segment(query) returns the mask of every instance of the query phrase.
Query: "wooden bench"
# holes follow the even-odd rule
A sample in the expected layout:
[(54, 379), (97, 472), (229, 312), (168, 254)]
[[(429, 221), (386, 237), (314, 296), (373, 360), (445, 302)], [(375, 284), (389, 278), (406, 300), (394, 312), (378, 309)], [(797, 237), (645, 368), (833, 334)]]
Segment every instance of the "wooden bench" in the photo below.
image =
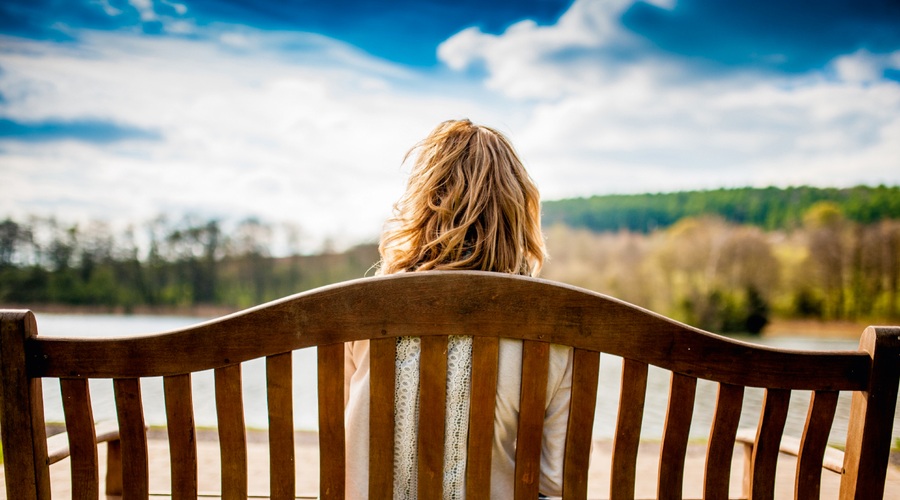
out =
[[(397, 336), (422, 336), (421, 407), (435, 422), (442, 423), (447, 335), (474, 335), (467, 483), (469, 498), (484, 498), (488, 492), (499, 337), (523, 340), (524, 369), (516, 464), (517, 498), (536, 499), (545, 386), (549, 342), (574, 347), (574, 372), (564, 471), (565, 498), (585, 498), (601, 353), (622, 357), (623, 372), (610, 474), (612, 499), (634, 497), (636, 464), (649, 364), (672, 372), (658, 474), (658, 497), (681, 498), (685, 459), (699, 379), (719, 384), (707, 446), (703, 490), (704, 498), (727, 498), (736, 439), (747, 445), (746, 496), (772, 499), (777, 458), (781, 447), (797, 455), (796, 498), (818, 498), (823, 462), (841, 474), (840, 498), (875, 499), (883, 496), (900, 372), (900, 327), (868, 327), (862, 335), (858, 352), (798, 352), (758, 346), (707, 333), (597, 293), (543, 280), (481, 272), (431, 272), (362, 279), (302, 293), (192, 327), (160, 334), (111, 338), (56, 338), (39, 336), (32, 312), (2, 310), (2, 437), (8, 498), (49, 498), (50, 477), (41, 383), (59, 379), (68, 438), (60, 438), (71, 453), (73, 498), (97, 498), (99, 489), (97, 442), (110, 439), (121, 450), (121, 481), (108, 477), (106, 493), (146, 499), (149, 491), (148, 449), (140, 379), (163, 376), (172, 482), (165, 486), (174, 498), (196, 498), (199, 469), (190, 376), (199, 371), (214, 369), (223, 498), (247, 497), (247, 448), (240, 363), (265, 357), (269, 419), (271, 498), (295, 498), (295, 481), (292, 373), (292, 350), (317, 347), (321, 498), (342, 498), (344, 487), (343, 342), (371, 339), (370, 489), (373, 497), (391, 497), (394, 350)], [(419, 455), (420, 498), (439, 498), (441, 470), (444, 425), (427, 425), (424, 418), (418, 448), (435, 452)], [(119, 433), (95, 432), (88, 380), (113, 379)], [(845, 453), (823, 460), (840, 390), (853, 393)], [(782, 436), (792, 391), (812, 391), (805, 428), (797, 440)], [(746, 387), (764, 388), (765, 395), (756, 429), (737, 435)]]

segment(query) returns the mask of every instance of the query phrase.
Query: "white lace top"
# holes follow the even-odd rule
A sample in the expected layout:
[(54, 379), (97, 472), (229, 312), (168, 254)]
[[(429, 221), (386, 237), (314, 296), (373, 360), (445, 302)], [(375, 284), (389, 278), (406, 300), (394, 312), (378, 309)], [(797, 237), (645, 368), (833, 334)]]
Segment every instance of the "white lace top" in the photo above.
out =
[[(417, 448), (420, 338), (398, 338), (395, 393), (394, 498), (416, 499)], [(515, 444), (517, 429), (522, 367), (522, 341), (501, 339), (500, 345), (491, 473), (491, 499), (512, 498), (515, 481)], [(368, 494), (369, 425), (369, 341), (346, 343), (345, 372), (346, 463), (346, 499), (366, 499)], [(448, 340), (448, 376), (443, 489), (445, 498), (464, 498), (471, 366), (471, 336), (457, 336)], [(541, 464), (540, 492), (552, 497), (561, 495), (565, 433), (568, 417), (568, 404), (571, 392), (572, 350), (566, 347), (551, 345)]]
[[(417, 443), (416, 432), (418, 428), (419, 406), (419, 363), (421, 344), (419, 337), (402, 337), (397, 340), (395, 403), (394, 460), (394, 499), (416, 498), (417, 489)], [(445, 500), (462, 500), (464, 496), (469, 413), (469, 400), (471, 373), (472, 338), (467, 336), (450, 336), (448, 342), (447, 386), (443, 496)]]

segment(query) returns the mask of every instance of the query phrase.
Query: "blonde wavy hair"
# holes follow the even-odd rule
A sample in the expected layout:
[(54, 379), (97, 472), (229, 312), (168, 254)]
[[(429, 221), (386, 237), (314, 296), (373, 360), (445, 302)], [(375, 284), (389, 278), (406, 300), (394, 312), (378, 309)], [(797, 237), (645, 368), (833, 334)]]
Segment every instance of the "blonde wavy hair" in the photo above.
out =
[(381, 258), (378, 273), (383, 274), (421, 270), (480, 270), (537, 276), (541, 268), (546, 254), (540, 224), (540, 204), (539, 193), (511, 144), (502, 134), (488, 127), (475, 125), (468, 120), (453, 120), (442, 123), (408, 152), (404, 160), (415, 157), (405, 193), (395, 205), (393, 215), (386, 223), (379, 248)]

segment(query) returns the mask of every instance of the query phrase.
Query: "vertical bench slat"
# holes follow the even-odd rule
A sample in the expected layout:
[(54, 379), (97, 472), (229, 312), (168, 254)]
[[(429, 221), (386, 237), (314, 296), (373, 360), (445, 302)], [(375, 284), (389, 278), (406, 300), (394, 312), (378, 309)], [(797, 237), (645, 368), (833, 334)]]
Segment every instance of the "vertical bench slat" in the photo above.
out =
[(813, 391), (803, 435), (801, 440), (796, 472), (795, 489), (795, 499), (820, 499), (821, 475), (823, 468), (823, 459), (832, 425), (834, 420), (839, 393), (835, 391)]
[(418, 468), (417, 485), (419, 498), (442, 498), (443, 466), (445, 439), (447, 381), (447, 362), (448, 336), (427, 336), (421, 338), (419, 423), (418, 442)]
[(491, 481), (491, 464), (497, 384), (499, 369), (499, 339), (494, 337), (474, 337), (472, 348), (472, 365), (470, 393), (470, 412), (469, 439), (467, 453), (466, 482), (466, 497), (474, 499), (489, 497)]
[(61, 378), (60, 387), (69, 444), (73, 499), (99, 499), (99, 469), (96, 439), (90, 396), (89, 384), (87, 379), (75, 379)]
[(394, 397), (396, 352), (396, 338), (391, 337), (370, 340), (370, 377), (369, 462), (369, 498), (393, 498)]
[(515, 500), (532, 500), (538, 496), (540, 483), (540, 460), (548, 378), (549, 356), (549, 343), (525, 340), (523, 344), (522, 357), (522, 369), (519, 420), (516, 447), (515, 470)]
[[(344, 379), (343, 374), (345, 349), (344, 344), (330, 344), (317, 347), (318, 371), (319, 442), (320, 470), (320, 498), (325, 500), (334, 499), (343, 499), (345, 491), (345, 470), (346, 460), (344, 416)], [(291, 444), (293, 449), (293, 438)]]
[(872, 360), (868, 389), (864, 391), (854, 392), (852, 396), (848, 426), (840, 493), (841, 498), (869, 499), (883, 497), (892, 439), (892, 422), (894, 418), (900, 383), (900, 365), (897, 361), (900, 356), (900, 327), (881, 327), (869, 326), (860, 338), (859, 350), (868, 353)]
[(248, 483), (247, 452), (242, 393), (241, 364), (235, 364), (214, 369), (215, 392), (221, 460), (222, 495), (224, 499), (246, 498)]
[(728, 498), (731, 466), (735, 440), (743, 403), (744, 387), (729, 384), (719, 383), (716, 405), (707, 450), (704, 478), (704, 498)]
[(149, 494), (149, 485), (148, 449), (140, 386), (140, 380), (136, 378), (126, 378), (113, 380), (120, 436), (122, 461), (122, 467), (123, 481), (123, 498), (132, 498), (136, 499), (147, 498)]
[[(33, 447), (34, 457), (47, 457), (45, 421), (43, 403), (42, 381), (38, 379), (32, 379), (27, 382), (30, 399), (32, 420), (31, 425), (24, 427), (13, 427), (17, 429), (30, 430), (26, 435), (30, 435), (34, 441)], [(51, 491), (49, 469), (45, 462), (41, 463), (35, 459), (35, 478), (37, 498), (51, 500)], [(7, 380), (4, 376), (4, 386)], [(4, 471), (7, 466), (4, 461)]]
[(168, 437), (170, 450), (171, 468), (171, 490), (173, 499), (187, 499), (196, 498), (198, 493), (198, 466), (195, 425), (193, 408), (191, 378), (190, 374), (175, 375), (163, 377)]
[(744, 400), (744, 387), (730, 384), (719, 384), (719, 392), (716, 396), (716, 409), (713, 418), (712, 428), (709, 433), (709, 443), (706, 449), (706, 465), (703, 477), (703, 498), (728, 498), (728, 485), (731, 478), (731, 458), (734, 453), (734, 441), (741, 418), (741, 410)]
[(4, 469), (7, 480), (7, 492), (12, 496), (10, 477), (20, 478), (22, 484), (15, 492), (25, 498), (50, 499), (50, 486), (49, 467), (46, 460), (47, 450), (41, 379), (27, 377), (26, 368), (25, 341), (37, 336), (37, 327), (34, 314), (29, 311), (0, 311), (0, 355), (3, 361), (0, 365), (0, 421), (0, 431), (6, 450), (4, 457)]
[(781, 389), (766, 389), (764, 398), (762, 410), (752, 457), (750, 497), (756, 499), (769, 499), (774, 498), (775, 475), (778, 455), (780, 451), (780, 445), (786, 421), (790, 396), (790, 391)]
[(696, 378), (673, 372), (671, 377), (668, 404), (660, 454), (660, 463), (658, 471), (659, 479), (657, 491), (658, 498), (681, 499), (683, 494), (684, 465), (696, 393), (697, 380)]
[[(294, 450), (293, 383), (292, 351), (280, 354), (268, 356), (266, 360), (267, 394), (269, 433), (270, 495), (273, 500), (294, 499), (296, 491), (296, 478)], [(343, 402), (343, 377), (334, 377), (338, 386), (336, 392)], [(343, 344), (338, 344), (339, 349), (343, 352)], [(342, 411), (338, 411), (338, 416), (342, 416)]]
[(563, 474), (564, 493), (565, 498), (587, 498), (587, 480), (597, 395), (600, 358), (600, 353), (581, 349), (573, 349), (573, 369), (570, 410), (568, 419)]
[(613, 500), (621, 498), (634, 498), (636, 471), (636, 465), (647, 385), (648, 364), (630, 359), (623, 359), (621, 390), (616, 426), (616, 433), (613, 444), (611, 471), (611, 487), (610, 496)]

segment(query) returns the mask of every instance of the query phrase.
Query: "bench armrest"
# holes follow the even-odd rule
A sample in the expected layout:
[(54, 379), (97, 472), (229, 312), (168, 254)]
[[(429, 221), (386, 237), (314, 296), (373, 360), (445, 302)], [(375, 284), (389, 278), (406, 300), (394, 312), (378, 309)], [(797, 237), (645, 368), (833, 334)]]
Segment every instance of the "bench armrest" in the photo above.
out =
[[(62, 460), (70, 455), (68, 437), (68, 433), (64, 432), (47, 438), (48, 462), (49, 466)], [(119, 441), (119, 433), (118, 424), (113, 421), (104, 421), (96, 424), (95, 430), (97, 443), (115, 441)]]
[[(96, 443), (107, 442), (107, 465), (106, 492), (107, 496), (121, 496), (123, 488), (122, 479), (122, 466), (120, 442), (120, 436), (117, 421), (105, 421), (95, 424)], [(70, 451), (67, 431), (47, 438), (48, 465), (52, 465), (70, 456)]]
[[(829, 446), (826, 447), (823, 459), (823, 468), (830, 471), (840, 474), (844, 473), (843, 465), (844, 459), (844, 452), (838, 449)], [(782, 436), (780, 447), (780, 452), (796, 457), (799, 456), (801, 440), (797, 438), (788, 436)], [(736, 442), (745, 445), (745, 452), (752, 452), (752, 449), (755, 444), (756, 434), (756, 429), (743, 429), (737, 433)]]

